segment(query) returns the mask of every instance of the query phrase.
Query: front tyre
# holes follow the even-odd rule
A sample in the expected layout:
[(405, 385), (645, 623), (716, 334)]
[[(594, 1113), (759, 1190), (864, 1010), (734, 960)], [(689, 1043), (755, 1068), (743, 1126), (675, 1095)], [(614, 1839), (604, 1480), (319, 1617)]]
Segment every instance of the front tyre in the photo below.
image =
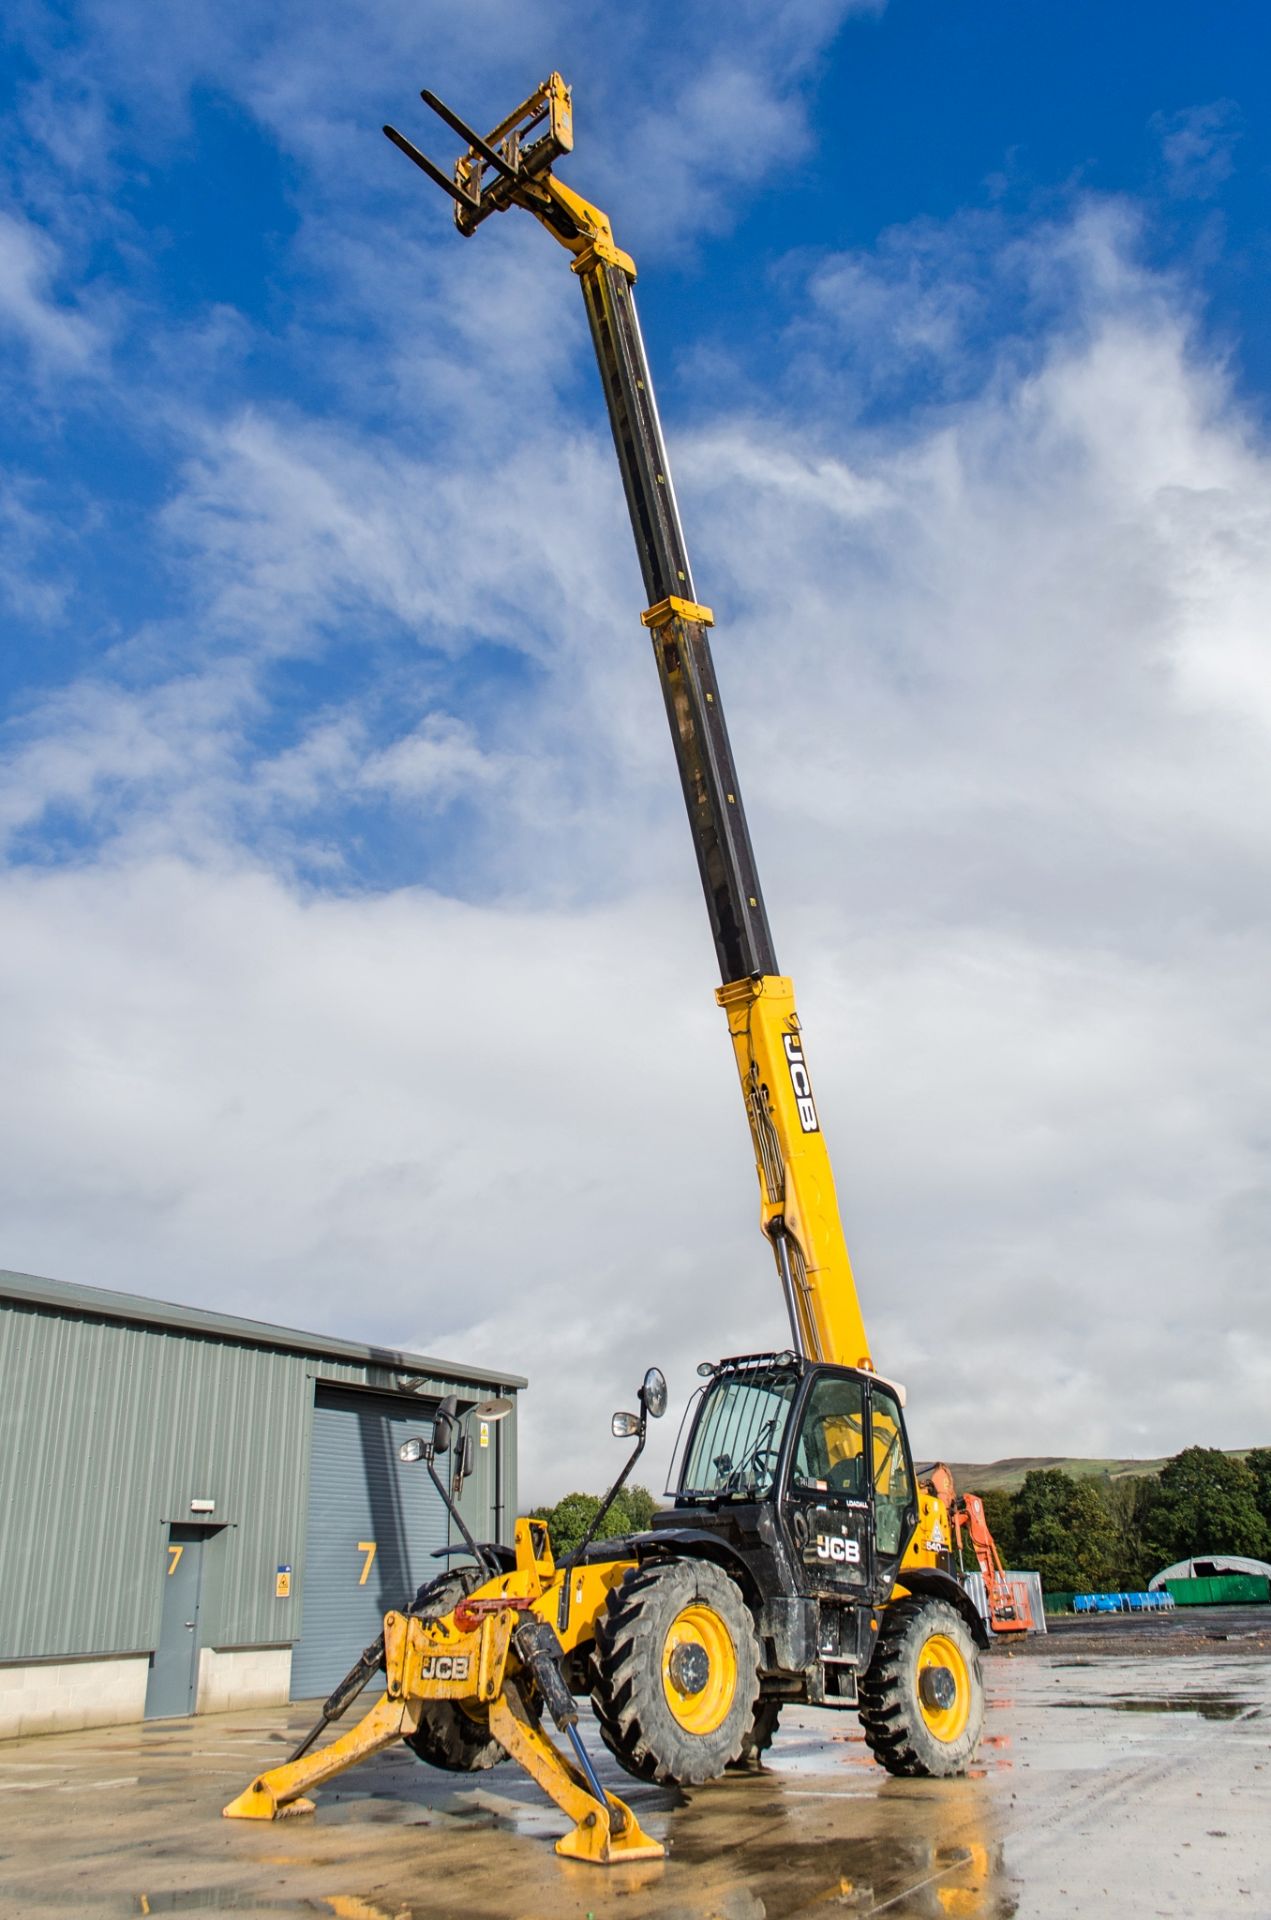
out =
[(860, 1716), (873, 1757), (890, 1773), (905, 1776), (946, 1777), (965, 1772), (975, 1753), (983, 1727), (984, 1697), (978, 1650), (966, 1622), (950, 1604), (937, 1599), (911, 1595), (887, 1608), (871, 1665), (859, 1686)]
[(665, 1784), (696, 1785), (718, 1777), (742, 1754), (754, 1722), (759, 1689), (759, 1648), (752, 1617), (735, 1583), (713, 1562), (678, 1560), (630, 1570), (610, 1595), (596, 1629), (592, 1699), (604, 1743), (623, 1767), (639, 1779)]

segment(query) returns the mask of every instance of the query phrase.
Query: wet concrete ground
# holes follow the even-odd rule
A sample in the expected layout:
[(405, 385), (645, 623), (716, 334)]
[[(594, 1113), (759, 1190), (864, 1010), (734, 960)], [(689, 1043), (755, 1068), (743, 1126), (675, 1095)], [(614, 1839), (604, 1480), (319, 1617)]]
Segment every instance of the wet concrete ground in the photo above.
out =
[(986, 1661), (990, 1708), (981, 1762), (970, 1779), (946, 1782), (889, 1780), (870, 1760), (853, 1714), (787, 1713), (767, 1771), (682, 1795), (643, 1788), (606, 1763), (601, 1771), (670, 1850), (666, 1862), (606, 1871), (557, 1860), (550, 1842), (562, 1829), (560, 1815), (512, 1765), (480, 1776), (441, 1776), (399, 1747), (320, 1790), (318, 1815), (268, 1824), (222, 1821), (219, 1808), (263, 1766), (279, 1761), (310, 1717), (304, 1708), (221, 1716), (27, 1740), (0, 1746), (0, 1915), (5, 1920), (150, 1914), (335, 1915), (347, 1920), (609, 1920), (785, 1920), (815, 1915), (980, 1916), (1271, 1916), (1271, 1669), (1260, 1651), (1085, 1657), (1056, 1635), (1047, 1652)]

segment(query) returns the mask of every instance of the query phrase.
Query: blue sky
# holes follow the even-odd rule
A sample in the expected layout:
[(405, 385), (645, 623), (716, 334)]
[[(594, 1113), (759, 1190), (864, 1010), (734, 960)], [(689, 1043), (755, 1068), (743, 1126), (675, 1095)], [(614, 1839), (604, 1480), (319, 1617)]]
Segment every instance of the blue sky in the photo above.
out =
[[(530, 1478), (593, 1471), (595, 1437), (634, 1364), (659, 1359), (687, 1389), (696, 1358), (780, 1337), (779, 1300), (757, 1235), (747, 1145), (712, 996), (711, 952), (638, 611), (641, 593), (576, 287), (563, 256), (530, 220), (500, 219), (460, 242), (441, 198), (379, 135), (388, 118), (448, 164), (454, 142), (417, 101), (424, 83), (485, 124), (558, 66), (574, 84), (577, 150), (561, 171), (607, 207), (631, 251), (699, 587), (719, 613), (718, 657), (781, 958), (797, 978), (879, 1364), (908, 1380), (924, 1452), (1142, 1451), (1263, 1442), (1271, 1347), (1258, 1261), (1271, 1218), (1271, 1106), (1256, 1065), (1269, 1004), (1266, 592), (1271, 579), (1266, 330), (1271, 36), (1264, 7), (953, 4), (479, 4), (456, 15), (397, 5), (187, 4), (162, 21), (132, 0), (26, 5), (7, 14), (0, 182), (0, 610), (6, 735), (0, 825), (4, 904), (6, 1265), (518, 1366), (569, 1387), (576, 1437), (564, 1449), (549, 1407), (526, 1429)], [(559, 1331), (526, 1339), (519, 1306), (529, 1292)], [(973, 1328), (964, 1363), (949, 1356), (948, 1327)]]

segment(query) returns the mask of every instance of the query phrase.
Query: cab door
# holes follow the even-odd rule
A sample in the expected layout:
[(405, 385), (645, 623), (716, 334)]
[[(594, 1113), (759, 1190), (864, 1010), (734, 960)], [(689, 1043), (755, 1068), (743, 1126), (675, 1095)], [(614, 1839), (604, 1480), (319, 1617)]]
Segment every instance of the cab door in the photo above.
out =
[(867, 1599), (874, 1584), (866, 1389), (863, 1375), (824, 1369), (812, 1374), (795, 1422), (786, 1480), (784, 1515), (802, 1591), (809, 1596), (847, 1601)]
[(917, 1522), (917, 1500), (914, 1475), (901, 1408), (894, 1392), (876, 1379), (870, 1379), (867, 1390), (870, 1418), (868, 1453), (874, 1551), (874, 1571), (880, 1587), (880, 1597), (887, 1598), (898, 1576), (901, 1559)]

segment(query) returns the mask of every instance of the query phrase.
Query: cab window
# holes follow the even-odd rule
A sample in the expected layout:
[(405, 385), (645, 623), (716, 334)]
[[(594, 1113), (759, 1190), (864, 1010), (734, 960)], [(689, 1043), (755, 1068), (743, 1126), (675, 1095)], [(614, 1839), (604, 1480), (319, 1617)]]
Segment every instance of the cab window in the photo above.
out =
[(896, 1555), (901, 1551), (907, 1514), (913, 1503), (913, 1485), (906, 1454), (901, 1413), (895, 1397), (879, 1384), (872, 1389), (871, 1451), (875, 1504), (875, 1539), (879, 1555)]
[(798, 1375), (785, 1370), (726, 1376), (712, 1383), (698, 1416), (678, 1497), (762, 1499), (771, 1491), (790, 1408), (798, 1385)]
[(826, 1376), (814, 1382), (803, 1411), (793, 1458), (792, 1485), (799, 1490), (835, 1494), (848, 1499), (865, 1499), (863, 1387), (860, 1381)]

